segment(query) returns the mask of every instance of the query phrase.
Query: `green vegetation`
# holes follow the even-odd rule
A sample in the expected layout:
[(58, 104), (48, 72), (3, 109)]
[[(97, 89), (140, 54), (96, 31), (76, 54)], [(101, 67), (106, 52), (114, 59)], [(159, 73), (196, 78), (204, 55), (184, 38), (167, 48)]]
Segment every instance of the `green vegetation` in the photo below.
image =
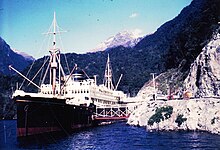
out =
[(215, 117), (211, 119), (211, 124), (213, 125), (215, 122)]
[(148, 125), (153, 125), (155, 121), (157, 123), (158, 123), (162, 120), (163, 122), (165, 119), (169, 119), (171, 116), (173, 112), (173, 108), (172, 106), (169, 106), (165, 107), (157, 108), (154, 115), (152, 115), (148, 121)]
[(214, 124), (216, 119), (219, 119), (219, 117), (215, 117), (211, 119), (211, 124), (213, 125)]
[(178, 127), (180, 127), (182, 123), (186, 121), (187, 119), (188, 118), (183, 118), (183, 115), (182, 114), (178, 114), (177, 119), (176, 117), (175, 123), (179, 124), (178, 125)]
[(0, 120), (3, 119), (11, 119), (15, 116), (16, 112), (16, 106), (14, 102), (11, 98), (12, 93), (10, 92), (12, 92), (11, 85), (11, 77), (9, 77), (5, 75), (0, 74), (0, 84), (1, 82), (0, 88), (0, 92), (1, 90), (0, 95)]

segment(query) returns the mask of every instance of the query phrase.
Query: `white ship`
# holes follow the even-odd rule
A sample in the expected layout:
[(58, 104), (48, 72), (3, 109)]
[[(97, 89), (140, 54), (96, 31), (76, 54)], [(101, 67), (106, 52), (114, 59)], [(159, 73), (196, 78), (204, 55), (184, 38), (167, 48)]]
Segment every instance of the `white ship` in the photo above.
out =
[[(94, 115), (97, 111), (96, 107), (99, 107), (109, 105), (111, 106), (116, 105), (123, 101), (127, 96), (121, 91), (117, 91), (117, 85), (115, 89), (112, 82), (112, 71), (109, 56), (108, 56), (104, 79), (104, 84), (100, 85), (97, 85), (96, 80), (96, 76), (90, 78), (84, 71), (79, 69), (77, 65), (73, 68), (70, 74), (66, 75), (61, 65), (60, 50), (56, 45), (56, 36), (59, 31), (57, 31), (58, 26), (56, 22), (55, 12), (52, 26), (53, 30), (48, 32), (48, 34), (51, 34), (53, 38), (51, 49), (49, 51), (50, 55), (43, 65), (44, 66), (48, 61), (48, 66), (40, 85), (38, 85), (31, 80), (27, 78), (10, 65), (10, 68), (26, 79), (38, 89), (38, 93), (32, 93), (21, 90), (16, 90), (13, 97), (17, 104), (17, 130), (18, 136), (24, 136), (56, 131), (66, 130), (70, 130), (83, 127), (92, 126), (94, 123)], [(46, 80), (47, 73), (49, 73), (49, 83), (46, 83), (45, 78)], [(40, 71), (35, 74), (37, 75)]]

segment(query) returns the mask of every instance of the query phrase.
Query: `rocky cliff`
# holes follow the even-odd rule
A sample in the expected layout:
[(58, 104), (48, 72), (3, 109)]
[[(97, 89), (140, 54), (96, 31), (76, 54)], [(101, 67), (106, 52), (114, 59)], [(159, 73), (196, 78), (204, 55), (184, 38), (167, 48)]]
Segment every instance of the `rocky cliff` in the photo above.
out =
[(212, 96), (219, 96), (220, 94), (220, 37), (219, 30), (220, 32), (219, 28), (213, 35), (212, 39), (210, 41), (202, 50), (202, 51), (196, 59), (192, 64), (190, 68), (190, 71), (187, 77), (184, 82), (185, 86), (185, 90), (187, 90), (193, 94), (193, 96), (197, 97)]
[[(213, 34), (211, 39), (204, 47), (202, 51), (191, 65), (189, 73), (187, 77), (184, 81), (184, 89), (181, 91), (187, 91), (192, 93), (192, 97), (199, 97), (195, 99), (182, 100), (160, 101), (149, 101), (142, 104), (142, 106), (132, 113), (128, 121), (129, 124), (134, 125), (146, 126), (148, 130), (197, 130), (208, 131), (212, 133), (220, 134), (220, 97), (219, 99), (220, 91), (220, 37), (219, 28)], [(138, 93), (143, 95), (146, 90), (147, 85)], [(158, 78), (162, 78), (161, 76), (169, 74), (174, 75), (168, 71), (164, 74), (160, 74)], [(170, 79), (169, 75), (165, 77)], [(173, 72), (177, 72), (174, 69)]]
[(211, 98), (207, 99), (203, 98), (201, 99), (180, 100), (162, 101), (149, 101), (144, 103), (137, 109), (131, 114), (128, 120), (128, 124), (135, 125), (146, 126), (147, 130), (151, 131), (154, 130), (193, 130), (206, 131), (217, 134), (220, 134), (220, 110), (219, 112), (220, 104), (220, 99), (215, 98)]

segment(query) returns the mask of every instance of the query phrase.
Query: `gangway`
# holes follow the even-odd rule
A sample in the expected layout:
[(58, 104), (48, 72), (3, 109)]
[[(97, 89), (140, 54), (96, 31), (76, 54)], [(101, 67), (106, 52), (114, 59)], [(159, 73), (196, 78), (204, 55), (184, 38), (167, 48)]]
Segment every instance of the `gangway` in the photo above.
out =
[(113, 105), (100, 105), (96, 106), (96, 110), (94, 114), (94, 119), (100, 121), (113, 121), (122, 120), (126, 120), (132, 112), (133, 111), (137, 108), (137, 104), (117, 104)]

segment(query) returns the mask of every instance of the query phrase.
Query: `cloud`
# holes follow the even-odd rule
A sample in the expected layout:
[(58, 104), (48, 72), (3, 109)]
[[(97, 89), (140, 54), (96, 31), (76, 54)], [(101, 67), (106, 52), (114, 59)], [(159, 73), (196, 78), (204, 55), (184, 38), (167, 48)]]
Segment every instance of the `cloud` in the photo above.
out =
[(136, 18), (138, 15), (138, 13), (133, 13), (128, 17), (131, 18)]
[(131, 31), (133, 34), (135, 38), (143, 36), (143, 31), (141, 29), (137, 28), (135, 29), (134, 29)]

